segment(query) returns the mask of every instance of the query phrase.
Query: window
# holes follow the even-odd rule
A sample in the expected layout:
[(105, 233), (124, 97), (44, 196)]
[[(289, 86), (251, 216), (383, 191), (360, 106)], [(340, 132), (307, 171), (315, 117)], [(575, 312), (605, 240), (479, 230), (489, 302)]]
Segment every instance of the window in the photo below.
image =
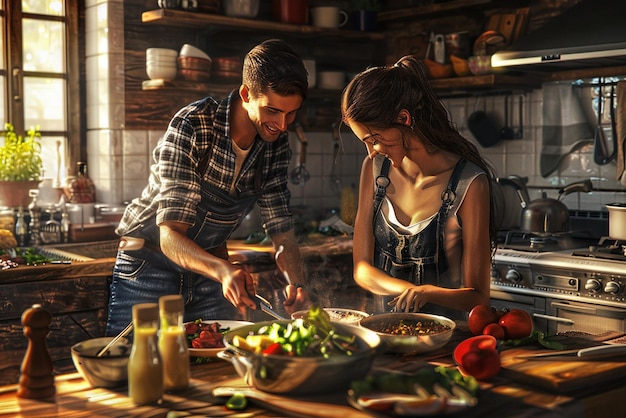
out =
[(2, 21), (2, 35), (0, 39), (3, 55), (0, 71), (1, 110), (5, 121), (13, 124), (18, 134), (24, 134), (29, 128), (38, 126), (42, 134), (44, 170), (43, 177), (49, 177), (63, 185), (67, 174), (65, 167), (71, 167), (78, 158), (72, 153), (79, 150), (80, 142), (72, 143), (71, 138), (80, 137), (78, 62), (78, 0), (0, 0), (0, 17)]

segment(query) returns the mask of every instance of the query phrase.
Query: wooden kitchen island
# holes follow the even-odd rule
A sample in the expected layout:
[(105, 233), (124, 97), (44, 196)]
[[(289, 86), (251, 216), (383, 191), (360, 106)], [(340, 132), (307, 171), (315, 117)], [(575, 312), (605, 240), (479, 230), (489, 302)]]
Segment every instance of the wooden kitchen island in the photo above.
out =
[[(213, 397), (213, 389), (217, 387), (235, 388), (239, 390), (250, 389), (236, 373), (230, 362), (214, 358), (203, 364), (191, 365), (192, 379), (190, 387), (182, 392), (166, 394), (162, 403), (158, 405), (140, 406), (134, 405), (127, 395), (127, 387), (112, 389), (93, 388), (76, 373), (69, 373), (56, 376), (56, 396), (46, 401), (41, 401), (15, 398), (16, 385), (0, 387), (0, 416), (45, 417), (166, 417), (169, 411), (184, 411), (197, 416), (219, 416), (236, 418), (251, 417), (366, 417), (379, 416), (360, 411), (350, 406), (347, 401), (347, 392), (343, 392), (296, 398), (287, 396), (266, 394), (253, 390), (247, 393), (249, 404), (244, 411), (229, 411), (222, 405), (229, 397)], [(626, 410), (622, 407), (626, 394), (626, 386), (617, 379), (590, 386), (568, 394), (557, 394), (519, 383), (502, 373), (490, 382), (482, 384), (478, 397), (478, 405), (452, 416), (467, 418), (578, 417), (596, 417), (609, 418), (626, 416)], [(459, 341), (468, 336), (466, 331), (455, 332), (453, 338), (444, 348), (428, 356), (405, 357), (382, 353), (376, 358), (372, 372), (395, 371), (409, 373), (417, 370), (428, 362), (432, 364), (452, 365), (450, 354)], [(265, 395), (267, 399), (263, 401), (255, 399), (258, 394)]]

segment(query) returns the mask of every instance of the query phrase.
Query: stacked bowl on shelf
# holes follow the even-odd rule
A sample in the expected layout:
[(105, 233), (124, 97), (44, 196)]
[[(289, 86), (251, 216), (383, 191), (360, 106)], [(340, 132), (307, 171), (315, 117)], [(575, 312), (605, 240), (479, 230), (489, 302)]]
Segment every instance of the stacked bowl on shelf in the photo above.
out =
[(205, 82), (210, 79), (211, 73), (212, 59), (200, 49), (189, 44), (185, 44), (181, 49), (178, 58), (179, 71), (181, 78), (188, 81)]
[(146, 51), (146, 72), (149, 78), (153, 80), (161, 79), (167, 81), (172, 81), (176, 78), (177, 72), (177, 64), (176, 60), (178, 55), (178, 51), (172, 49), (162, 48), (148, 48)]

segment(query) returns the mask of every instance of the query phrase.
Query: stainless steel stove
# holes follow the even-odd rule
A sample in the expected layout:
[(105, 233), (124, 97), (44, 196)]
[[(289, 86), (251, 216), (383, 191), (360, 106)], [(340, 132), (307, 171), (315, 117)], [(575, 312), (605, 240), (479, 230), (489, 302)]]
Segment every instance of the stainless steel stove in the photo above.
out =
[(595, 334), (611, 333), (626, 334), (626, 243), (604, 238), (595, 242), (568, 234), (560, 236), (540, 237), (530, 235), (522, 238), (508, 239), (499, 245), (494, 257), (491, 275), (491, 287), (492, 305), (502, 309), (516, 307), (525, 309), (533, 315), (537, 327), (545, 332), (554, 333), (573, 331)]

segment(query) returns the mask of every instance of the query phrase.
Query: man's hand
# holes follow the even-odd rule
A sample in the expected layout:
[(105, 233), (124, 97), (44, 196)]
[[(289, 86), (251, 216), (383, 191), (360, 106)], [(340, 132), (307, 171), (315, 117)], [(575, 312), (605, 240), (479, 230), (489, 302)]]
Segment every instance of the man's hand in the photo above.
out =
[(286, 285), (285, 292), (286, 298), (283, 304), (286, 311), (290, 314), (294, 312), (304, 310), (308, 310), (312, 303), (308, 292), (304, 288), (293, 285)]
[(224, 297), (234, 306), (238, 308), (246, 307), (255, 310), (257, 306), (255, 301), (252, 299), (256, 293), (253, 277), (247, 272), (240, 268), (234, 268), (222, 277), (222, 289)]

